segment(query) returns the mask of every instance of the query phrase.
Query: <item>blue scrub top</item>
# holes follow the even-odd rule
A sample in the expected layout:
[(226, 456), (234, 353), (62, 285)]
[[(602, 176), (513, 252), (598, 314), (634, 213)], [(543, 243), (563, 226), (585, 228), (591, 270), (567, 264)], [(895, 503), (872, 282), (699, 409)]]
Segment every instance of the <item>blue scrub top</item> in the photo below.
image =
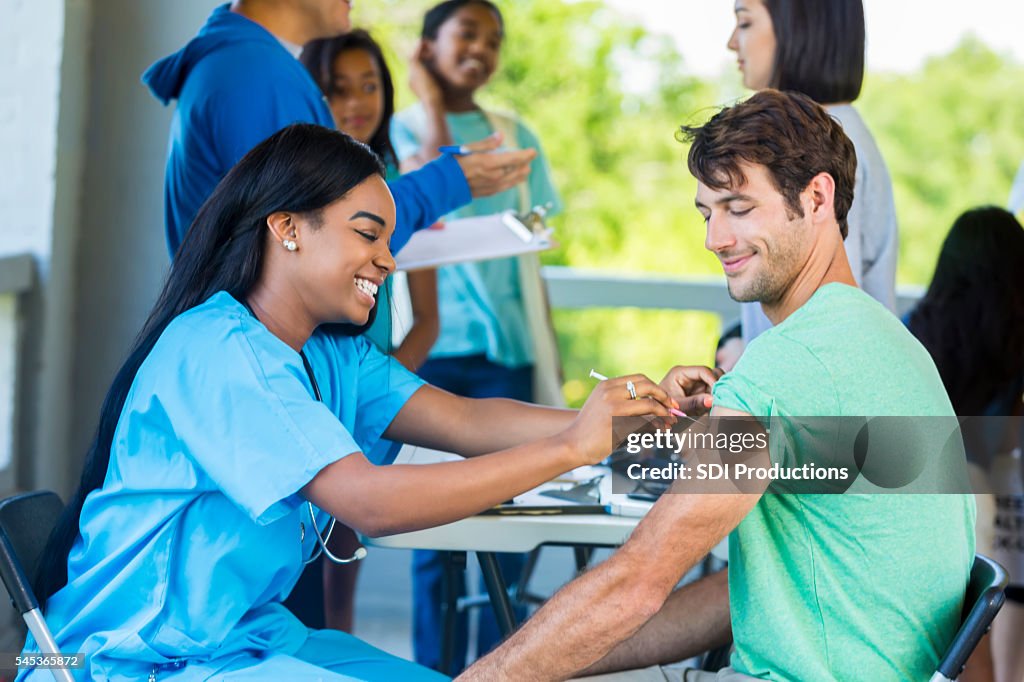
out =
[(359, 337), (330, 336), (318, 329), (305, 348), (324, 399), (317, 403), (299, 355), (269, 331), (228, 293), (222, 292), (173, 320), (139, 369), (119, 419), (105, 483), (87, 497), (81, 516), (81, 530), (69, 557), (68, 584), (50, 599), (45, 613), (61, 651), (87, 654), (86, 672), (96, 679), (145, 678), (155, 666), (179, 679), (200, 678), (263, 653), (293, 654), (309, 644), (311, 632), (281, 605), (314, 549), (308, 510), (298, 491), (327, 465), (357, 451), (369, 452), (403, 405), (423, 382)]

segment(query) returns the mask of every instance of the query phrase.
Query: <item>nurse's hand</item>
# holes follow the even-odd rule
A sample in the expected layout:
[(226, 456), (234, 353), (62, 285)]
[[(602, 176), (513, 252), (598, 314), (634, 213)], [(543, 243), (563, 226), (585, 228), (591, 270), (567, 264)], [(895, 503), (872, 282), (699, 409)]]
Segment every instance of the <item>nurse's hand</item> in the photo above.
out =
[[(644, 423), (642, 417), (657, 417), (661, 427), (668, 427), (677, 421), (670, 411), (679, 407), (660, 386), (644, 375), (636, 374), (628, 376), (608, 379), (597, 385), (572, 423), (564, 433), (568, 443), (581, 457), (581, 464), (595, 464), (601, 461), (625, 439), (628, 434)], [(632, 397), (629, 387), (631, 382), (637, 399)]]

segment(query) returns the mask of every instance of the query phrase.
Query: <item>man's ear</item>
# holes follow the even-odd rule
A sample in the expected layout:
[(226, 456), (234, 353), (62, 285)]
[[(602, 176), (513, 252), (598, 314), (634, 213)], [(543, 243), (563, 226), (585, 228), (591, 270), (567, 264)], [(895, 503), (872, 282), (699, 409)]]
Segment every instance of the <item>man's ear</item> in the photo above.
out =
[(285, 240), (296, 240), (297, 234), (295, 219), (294, 214), (287, 212), (277, 212), (270, 215), (266, 220), (267, 225), (275, 241), (282, 242)]
[(831, 175), (826, 172), (821, 172), (811, 180), (804, 192), (806, 204), (805, 211), (809, 210), (813, 221), (816, 224), (835, 220), (834, 202), (835, 182)]

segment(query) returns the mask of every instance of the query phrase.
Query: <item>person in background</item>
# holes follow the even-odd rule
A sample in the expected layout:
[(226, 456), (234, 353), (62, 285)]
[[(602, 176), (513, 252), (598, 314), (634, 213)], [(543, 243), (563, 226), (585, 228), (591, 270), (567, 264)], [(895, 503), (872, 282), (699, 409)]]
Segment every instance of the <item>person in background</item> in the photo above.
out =
[[(510, 209), (523, 213), (536, 205), (551, 205), (549, 215), (558, 211), (560, 203), (537, 137), (516, 117), (487, 110), (476, 99), (498, 68), (505, 27), (499, 7), (485, 0), (449, 0), (433, 7), (425, 14), (421, 39), (411, 67), (412, 85), (420, 103), (397, 114), (392, 127), (392, 138), (404, 171), (433, 161), (442, 145), (458, 145), (499, 132), (508, 147), (536, 150), (538, 156), (525, 183), (516, 188), (475, 202), (448, 215), (453, 218), (493, 214)], [(439, 338), (419, 373), (424, 379), (457, 394), (472, 397), (500, 396), (530, 401), (538, 399), (533, 390), (534, 350), (523, 297), (521, 263), (516, 258), (506, 258), (484, 262), (453, 265), (437, 269), (436, 280), (440, 322)], [(414, 650), (417, 661), (431, 668), (440, 665), (441, 604), (444, 572), (443, 554), (418, 550), (414, 557)], [(496, 620), (489, 606), (482, 608), (477, 649), (481, 655), (500, 640)], [(498, 557), (504, 574), (512, 582), (521, 572), (526, 557), (506, 554)], [(419, 283), (431, 275), (410, 272), (409, 279), (412, 298), (429, 285)], [(456, 649), (457, 669), (465, 659), (466, 642), (463, 634)]]
[[(385, 162), (389, 181), (399, 177), (398, 160), (390, 138), (390, 128), (394, 110), (395, 91), (392, 77), (380, 46), (366, 30), (356, 29), (337, 37), (314, 41), (306, 45), (300, 58), (325, 95), (337, 128), (366, 144)], [(426, 286), (415, 294), (412, 324), (400, 345), (390, 351), (392, 355), (410, 370), (415, 371), (423, 364), (438, 335), (438, 318), (435, 286)], [(380, 348), (389, 350), (391, 340), (390, 315), (380, 314), (368, 333)]]
[[(41, 562), (40, 599), (60, 650), (83, 652), (88, 680), (441, 680), (442, 675), (385, 653), (344, 632), (308, 628), (282, 605), (308, 562), (329, 545), (331, 517), (370, 536), (414, 531), (474, 515), (579, 465), (598, 463), (609, 451), (613, 415), (656, 415), (672, 423), (668, 408), (680, 406), (642, 374), (599, 383), (580, 412), (502, 400), (469, 400), (428, 385), (359, 335), (375, 314), (375, 292), (395, 268), (389, 245), (397, 213), (378, 158), (350, 136), (314, 124), (288, 126), (255, 147), (227, 174), (200, 210), (162, 291), (105, 399), (79, 484), (51, 537)], [(432, 465), (389, 465), (371, 459), (372, 445), (381, 437), (463, 454), (466, 460)], [(22, 668), (19, 680), (49, 678), (51, 670)]]
[[(393, 180), (399, 176), (397, 159), (390, 138), (390, 125), (394, 110), (394, 84), (381, 48), (366, 30), (356, 29), (336, 37), (313, 41), (305, 46), (300, 58), (326, 97), (337, 128), (365, 144), (385, 162), (387, 180)], [(379, 312), (366, 335), (383, 351), (388, 352), (408, 369), (416, 371), (423, 362), (437, 337), (438, 323), (436, 287), (428, 284), (414, 297), (413, 318), (408, 333), (397, 348), (391, 349), (393, 310), (389, 284), (380, 291), (378, 299)], [(323, 566), (324, 622), (326, 627), (352, 632), (354, 624), (354, 600), (360, 562), (341, 564), (326, 561)], [(352, 556), (361, 544), (351, 528), (336, 525), (331, 550), (339, 556)]]
[[(992, 206), (969, 210), (957, 218), (943, 243), (931, 283), (919, 303), (906, 317), (908, 327), (932, 355), (957, 414), (966, 417), (1020, 417), (1024, 410), (1024, 228), (1009, 211)], [(964, 423), (968, 452), (987, 475), (991, 472), (991, 489), (995, 494), (995, 510), (989, 496), (979, 496), (979, 540), (987, 537), (994, 546), (978, 550), (992, 556), (1008, 570), (1010, 577), (1006, 603), (993, 625), (990, 641), (996, 682), (1021, 682), (1024, 678), (1024, 657), (1019, 638), (1024, 626), (1024, 529), (1017, 520), (1023, 499), (1020, 446), (1019, 420), (985, 419)], [(966, 672), (984, 665), (985, 648), (980, 646)], [(1003, 515), (1007, 522), (995, 530), (996, 513)], [(1012, 465), (1005, 471), (1000, 464)], [(1008, 456), (1016, 449), (1017, 457)]]
[[(177, 100), (170, 130), (165, 182), (165, 221), (167, 244), (172, 260), (199, 208), (222, 177), (252, 147), (282, 128), (297, 121), (335, 127), (321, 92), (297, 58), (303, 45), (311, 40), (338, 35), (349, 29), (350, 0), (236, 0), (216, 8), (196, 37), (179, 51), (156, 62), (143, 74), (143, 81), (164, 105)], [(397, 252), (415, 230), (432, 225), (440, 216), (479, 197), (503, 191), (528, 177), (533, 152), (526, 150), (455, 158), (448, 156), (390, 184), (398, 212), (398, 226), (391, 248)], [(475, 148), (494, 151), (498, 143), (489, 139)]]
[[(865, 292), (895, 312), (895, 279), (898, 250), (897, 222), (892, 186), (887, 166), (867, 126), (853, 105), (861, 91), (864, 73), (865, 24), (862, 0), (736, 0), (734, 6), (736, 23), (727, 45), (736, 55), (744, 86), (754, 91), (769, 88), (803, 93), (825, 107), (842, 125), (857, 151), (857, 176), (846, 247), (855, 279)], [(747, 343), (771, 326), (758, 303), (746, 303), (741, 307), (742, 339), (727, 342), (719, 362), (722, 369), (730, 370)]]

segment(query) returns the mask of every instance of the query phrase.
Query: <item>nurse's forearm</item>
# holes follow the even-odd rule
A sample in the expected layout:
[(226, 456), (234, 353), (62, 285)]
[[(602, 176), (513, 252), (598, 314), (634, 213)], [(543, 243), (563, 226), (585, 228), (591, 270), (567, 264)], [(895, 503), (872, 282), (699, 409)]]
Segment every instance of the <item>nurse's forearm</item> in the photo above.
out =
[(491, 399), (475, 400), (459, 397), (432, 386), (424, 385), (410, 398), (396, 416), (384, 434), (388, 439), (455, 453), (469, 457), (514, 447), (537, 439), (555, 436), (568, 428), (577, 415), (576, 411), (544, 407), (507, 399)]
[(564, 437), (553, 437), (470, 460), (424, 465), (374, 466), (360, 453), (354, 453), (326, 467), (301, 491), (307, 499), (365, 535), (376, 536), (413, 531), (440, 525), (471, 516), (510, 499), (586, 461)]
[(484, 399), (472, 401), (473, 418), (464, 421), (460, 430), (451, 436), (459, 440), (457, 452), (469, 457), (514, 447), (542, 438), (554, 436), (568, 429), (579, 412), (575, 410), (548, 407), (506, 399)]

